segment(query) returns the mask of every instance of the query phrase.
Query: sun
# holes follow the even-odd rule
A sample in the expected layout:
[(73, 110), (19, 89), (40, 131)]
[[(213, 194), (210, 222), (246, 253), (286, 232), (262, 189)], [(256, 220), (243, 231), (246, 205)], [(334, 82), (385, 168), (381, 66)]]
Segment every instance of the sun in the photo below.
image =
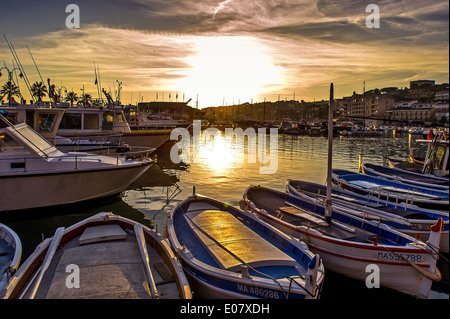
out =
[(200, 37), (194, 40), (197, 55), (186, 58), (186, 62), (192, 66), (187, 72), (179, 85), (188, 96), (192, 96), (195, 106), (197, 95), (200, 107), (216, 106), (224, 104), (228, 105), (249, 102), (259, 94), (263, 92), (265, 87), (279, 81), (280, 74), (279, 69), (273, 62), (267, 48), (254, 38), (246, 36), (221, 36), (217, 37)]
[(227, 140), (221, 133), (215, 134), (209, 135), (211, 134), (202, 133), (201, 143), (199, 149), (195, 151), (195, 156), (198, 156), (197, 160), (204, 164), (211, 170), (217, 172), (222, 172), (232, 168), (232, 167), (236, 165), (237, 161), (234, 154), (231, 141)]

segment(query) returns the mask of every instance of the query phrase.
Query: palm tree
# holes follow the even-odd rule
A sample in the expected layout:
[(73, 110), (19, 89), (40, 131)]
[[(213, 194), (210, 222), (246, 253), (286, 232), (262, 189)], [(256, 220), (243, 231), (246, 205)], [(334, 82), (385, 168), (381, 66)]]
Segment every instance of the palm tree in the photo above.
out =
[(80, 102), (86, 107), (87, 106), (91, 106), (92, 100), (92, 95), (89, 93), (83, 93), (80, 98)]
[(42, 101), (42, 99), (46, 94), (48, 91), (47, 92), (47, 87), (42, 83), (44, 82), (36, 82), (32, 85), (31, 89), (32, 95), (38, 98), (38, 101)]
[(21, 97), (19, 96), (21, 96), (20, 92), (19, 87), (15, 85), (12, 81), (7, 81), (0, 90), (0, 100), (2, 100), (5, 95), (8, 95), (9, 106), (11, 103), (13, 96)]
[(78, 97), (76, 93), (72, 91), (70, 92), (68, 92), (65, 98), (65, 101), (68, 102), (70, 101), (71, 105), (71, 107), (74, 105), (72, 104), (78, 100)]

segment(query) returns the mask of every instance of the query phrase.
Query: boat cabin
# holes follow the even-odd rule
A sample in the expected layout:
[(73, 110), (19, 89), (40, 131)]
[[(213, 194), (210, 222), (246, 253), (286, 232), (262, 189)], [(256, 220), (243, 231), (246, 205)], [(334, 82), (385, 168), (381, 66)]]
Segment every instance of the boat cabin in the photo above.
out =
[(126, 133), (131, 131), (122, 110), (116, 109), (109, 110), (96, 108), (72, 107), (66, 109), (58, 131), (59, 134), (85, 134), (114, 133)]
[[(0, 110), (2, 111), (2, 115), (9, 121), (14, 124), (23, 123), (27, 124), (51, 143), (54, 144), (57, 132), (65, 111), (64, 109), (53, 108), (47, 105), (28, 105), (18, 104), (11, 106), (0, 106)], [(2, 121), (0, 121), (0, 125), (2, 125)]]

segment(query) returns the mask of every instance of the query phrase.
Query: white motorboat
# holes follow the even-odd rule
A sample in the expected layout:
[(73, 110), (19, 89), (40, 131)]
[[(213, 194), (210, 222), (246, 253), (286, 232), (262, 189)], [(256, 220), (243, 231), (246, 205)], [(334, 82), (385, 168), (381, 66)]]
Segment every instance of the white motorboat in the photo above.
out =
[(0, 199), (0, 211), (10, 211), (66, 204), (112, 195), (123, 191), (145, 172), (154, 162), (148, 157), (149, 149), (110, 156), (105, 156), (81, 152), (74, 152), (64, 153), (60, 151), (25, 123), (12, 125), (3, 118), (8, 125), (0, 130), (0, 184), (2, 188), (2, 195)]

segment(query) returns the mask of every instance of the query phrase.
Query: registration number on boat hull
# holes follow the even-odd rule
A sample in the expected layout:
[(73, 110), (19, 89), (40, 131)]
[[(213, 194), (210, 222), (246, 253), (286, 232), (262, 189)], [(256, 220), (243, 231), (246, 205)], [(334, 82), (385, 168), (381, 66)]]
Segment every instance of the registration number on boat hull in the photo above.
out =
[(431, 230), (432, 225), (424, 224), (411, 224), (411, 229), (414, 230), (427, 230), (427, 231)]
[(390, 252), (379, 252), (378, 251), (377, 256), (378, 259), (394, 261), (403, 261), (418, 262), (422, 262), (423, 260), (422, 255), (418, 254), (409, 254)]
[(254, 295), (261, 298), (276, 299), (280, 299), (280, 293), (277, 291), (251, 286), (239, 284), (237, 284), (237, 290), (240, 292), (248, 294)]

